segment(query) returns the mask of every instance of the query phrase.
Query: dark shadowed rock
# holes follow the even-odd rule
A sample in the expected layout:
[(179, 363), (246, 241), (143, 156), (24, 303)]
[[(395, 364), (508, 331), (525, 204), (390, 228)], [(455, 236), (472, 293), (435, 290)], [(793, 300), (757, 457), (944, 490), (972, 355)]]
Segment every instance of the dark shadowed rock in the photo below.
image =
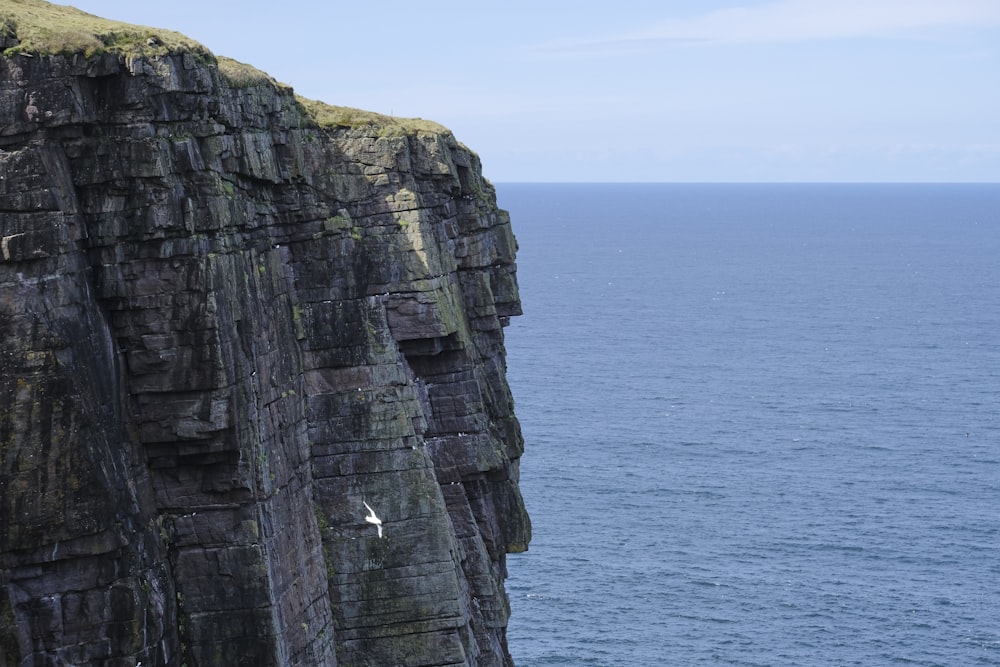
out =
[[(303, 100), (259, 72), (173, 40), (170, 33), (137, 32), (126, 48), (33, 50), (23, 20), (0, 18), (0, 166), (0, 665), (508, 665), (505, 553), (525, 550), (531, 532), (517, 486), (522, 441), (505, 375), (503, 327), (519, 310), (511, 226), (473, 154), (435, 123), (387, 118)], [(383, 521), (384, 537), (364, 518), (366, 501)], [(43, 13), (53, 6), (34, 0), (24, 3)]]

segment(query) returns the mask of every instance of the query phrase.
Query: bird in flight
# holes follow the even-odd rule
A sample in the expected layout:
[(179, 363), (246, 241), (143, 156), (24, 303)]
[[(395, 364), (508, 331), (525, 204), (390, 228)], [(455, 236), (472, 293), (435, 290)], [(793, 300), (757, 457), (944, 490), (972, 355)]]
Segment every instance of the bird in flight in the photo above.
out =
[(368, 509), (369, 515), (365, 517), (365, 521), (372, 524), (376, 526), (379, 538), (381, 538), (383, 534), (382, 522), (375, 513), (373, 509), (365, 502), (363, 501), (364, 506)]

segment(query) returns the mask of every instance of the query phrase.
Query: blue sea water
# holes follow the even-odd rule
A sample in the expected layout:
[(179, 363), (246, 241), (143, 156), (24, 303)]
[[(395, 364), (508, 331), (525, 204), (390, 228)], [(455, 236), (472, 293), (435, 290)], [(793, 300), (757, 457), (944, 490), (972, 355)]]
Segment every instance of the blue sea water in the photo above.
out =
[(510, 645), (517, 666), (753, 665), (757, 666), (1000, 665), (1000, 185), (581, 185), (500, 184), (499, 204), (510, 211), (519, 242), (518, 269), (524, 313), (507, 328), (509, 376), (528, 448), (522, 462), (522, 488), (535, 530), (529, 553), (509, 557)]

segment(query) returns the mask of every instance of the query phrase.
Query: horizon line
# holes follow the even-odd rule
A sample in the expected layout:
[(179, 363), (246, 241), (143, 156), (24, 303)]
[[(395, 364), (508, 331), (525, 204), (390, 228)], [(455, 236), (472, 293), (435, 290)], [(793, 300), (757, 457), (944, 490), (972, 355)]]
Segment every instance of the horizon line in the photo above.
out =
[(787, 181), (765, 180), (760, 181), (740, 180), (699, 181), (675, 180), (627, 181), (615, 180), (496, 180), (486, 177), (488, 181), (495, 185), (648, 185), (1000, 185), (1000, 180), (937, 181), (927, 180), (873, 181), (855, 181), (841, 180), (819, 181)]

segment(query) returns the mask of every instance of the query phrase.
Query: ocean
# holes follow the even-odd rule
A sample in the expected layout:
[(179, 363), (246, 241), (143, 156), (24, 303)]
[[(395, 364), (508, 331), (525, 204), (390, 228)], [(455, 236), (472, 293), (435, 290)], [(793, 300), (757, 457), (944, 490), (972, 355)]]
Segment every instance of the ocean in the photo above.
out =
[(529, 552), (507, 557), (512, 614), (508, 638), (517, 667), (561, 665), (931, 666), (1000, 665), (1000, 185), (892, 185), (498, 184), (499, 206), (510, 211), (519, 246), (518, 273), (524, 312), (507, 330), (508, 375), (526, 442), (520, 484), (534, 525)]

